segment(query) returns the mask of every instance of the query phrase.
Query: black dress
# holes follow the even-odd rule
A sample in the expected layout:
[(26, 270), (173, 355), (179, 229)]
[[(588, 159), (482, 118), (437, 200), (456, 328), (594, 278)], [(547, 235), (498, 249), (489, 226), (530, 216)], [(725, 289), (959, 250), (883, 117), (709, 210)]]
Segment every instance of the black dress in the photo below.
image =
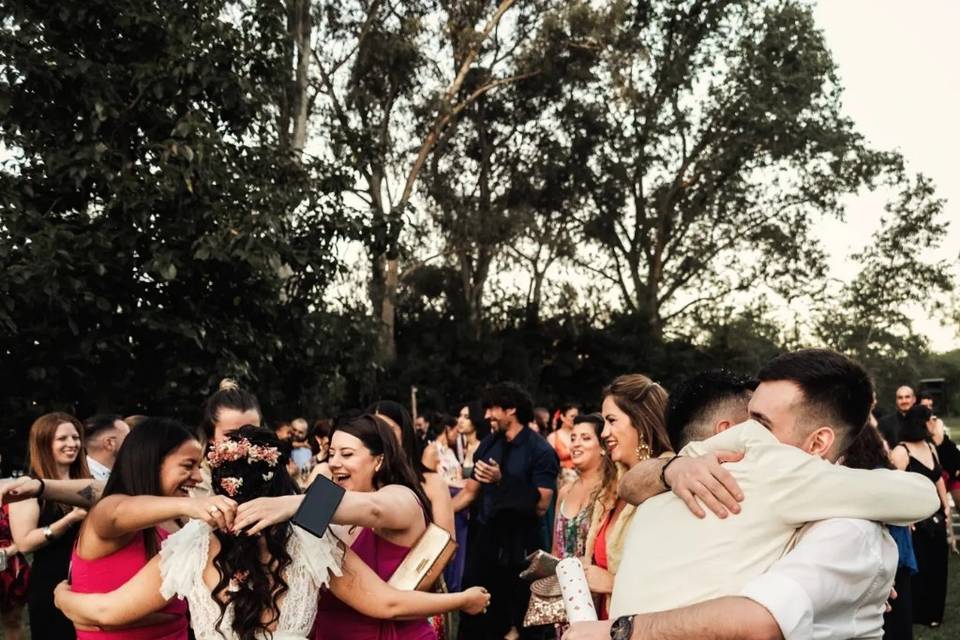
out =
[[(930, 517), (915, 524), (912, 538), (918, 571), (912, 578), (913, 623), (928, 625), (943, 623), (947, 583), (948, 553), (946, 522), (945, 514), (942, 507)], [(906, 471), (918, 473), (928, 478), (934, 483), (942, 479), (943, 471), (938, 459), (930, 446), (935, 466), (931, 469), (910, 455)]]
[[(39, 639), (71, 640), (77, 638), (73, 624), (55, 607), (53, 592), (58, 583), (67, 579), (72, 550), (80, 527), (77, 522), (63, 535), (54, 539), (47, 545), (34, 552), (29, 585), (27, 594), (29, 619), (32, 637)], [(38, 524), (41, 528), (50, 525), (63, 517), (64, 513), (55, 503), (42, 501)]]

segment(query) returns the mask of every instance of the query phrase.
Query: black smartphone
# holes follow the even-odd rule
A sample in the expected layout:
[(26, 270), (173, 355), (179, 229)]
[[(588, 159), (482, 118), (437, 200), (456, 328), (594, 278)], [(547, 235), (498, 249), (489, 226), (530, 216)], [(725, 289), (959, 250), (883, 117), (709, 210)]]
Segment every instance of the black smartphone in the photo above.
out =
[(307, 490), (302, 503), (293, 518), (292, 522), (316, 536), (321, 537), (325, 534), (335, 512), (343, 498), (346, 490), (320, 474), (314, 481)]

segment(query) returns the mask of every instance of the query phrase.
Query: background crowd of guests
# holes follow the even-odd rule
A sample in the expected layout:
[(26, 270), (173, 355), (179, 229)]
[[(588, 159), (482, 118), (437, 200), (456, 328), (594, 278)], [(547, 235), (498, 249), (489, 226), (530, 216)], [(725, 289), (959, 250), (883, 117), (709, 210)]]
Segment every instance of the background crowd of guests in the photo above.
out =
[[(20, 613), (26, 604), (33, 638), (188, 638), (188, 624), (199, 639), (224, 627), (241, 639), (279, 630), (314, 638), (548, 638), (564, 632), (564, 625), (523, 626), (530, 600), (530, 583), (520, 577), (534, 551), (546, 550), (559, 558), (580, 558), (601, 619), (608, 618), (630, 528), (639, 500), (624, 494), (623, 476), (641, 477), (648, 461), (663, 460), (655, 469), (661, 482), (675, 452), (753, 417), (746, 406), (758, 382), (723, 370), (696, 373), (671, 391), (642, 374), (622, 375), (605, 387), (593, 413), (574, 403), (564, 403), (551, 413), (513, 382), (490, 385), (477, 398), (414, 417), (400, 402), (383, 400), (333, 419), (281, 421), (268, 430), (255, 395), (227, 380), (205, 403), (197, 431), (174, 419), (100, 414), (82, 422), (67, 413), (47, 413), (30, 425), (29, 480), (17, 485), (27, 499), (9, 499), (0, 522), (2, 619), (5, 639), (21, 638)], [(897, 413), (868, 423), (864, 437), (884, 438), (886, 454), (858, 464), (919, 473), (937, 488), (941, 508), (910, 528), (890, 527), (899, 555), (895, 584), (898, 595), (884, 621), (885, 638), (911, 638), (913, 624), (939, 625), (943, 621), (949, 548), (956, 549), (950, 518), (951, 496), (960, 497), (960, 453), (932, 409), (932, 401), (903, 386), (896, 394)], [(460, 545), (435, 593), (399, 593), (385, 584), (431, 522), (448, 531)], [(345, 551), (342, 559), (288, 525), (304, 490), (324, 474), (349, 492), (333, 520)], [(682, 492), (670, 487), (695, 514), (738, 512), (737, 500), (724, 503), (721, 489)], [(192, 581), (172, 575), (161, 557), (169, 546), (167, 565), (176, 562), (197, 568)], [(275, 454), (228, 459), (238, 446)], [(186, 539), (204, 550), (199, 561), (189, 554)], [(130, 625), (126, 630), (103, 632), (101, 625)]]

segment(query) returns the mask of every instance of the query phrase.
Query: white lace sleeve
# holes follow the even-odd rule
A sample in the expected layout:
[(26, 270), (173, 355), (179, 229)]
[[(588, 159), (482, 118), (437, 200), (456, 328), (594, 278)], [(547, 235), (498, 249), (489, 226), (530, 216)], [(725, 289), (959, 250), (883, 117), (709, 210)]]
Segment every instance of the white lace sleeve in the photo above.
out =
[(211, 528), (201, 520), (191, 520), (187, 525), (164, 541), (160, 551), (161, 594), (168, 599), (178, 596), (187, 597), (196, 580), (201, 577), (207, 561)]
[(343, 553), (339, 545), (330, 533), (326, 533), (321, 537), (317, 537), (296, 525), (292, 526), (293, 534), (297, 537), (303, 551), (303, 560), (307, 569), (318, 588), (328, 586), (331, 574), (338, 576), (342, 575), (341, 565)]

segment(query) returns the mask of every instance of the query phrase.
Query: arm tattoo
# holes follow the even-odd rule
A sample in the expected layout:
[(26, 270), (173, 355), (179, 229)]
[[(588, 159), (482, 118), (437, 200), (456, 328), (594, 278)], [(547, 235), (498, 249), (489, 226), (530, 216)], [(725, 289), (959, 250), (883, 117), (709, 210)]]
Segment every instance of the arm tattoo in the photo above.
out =
[(86, 500), (89, 505), (92, 505), (100, 499), (103, 487), (98, 483), (91, 483), (81, 489), (76, 494), (85, 500)]

